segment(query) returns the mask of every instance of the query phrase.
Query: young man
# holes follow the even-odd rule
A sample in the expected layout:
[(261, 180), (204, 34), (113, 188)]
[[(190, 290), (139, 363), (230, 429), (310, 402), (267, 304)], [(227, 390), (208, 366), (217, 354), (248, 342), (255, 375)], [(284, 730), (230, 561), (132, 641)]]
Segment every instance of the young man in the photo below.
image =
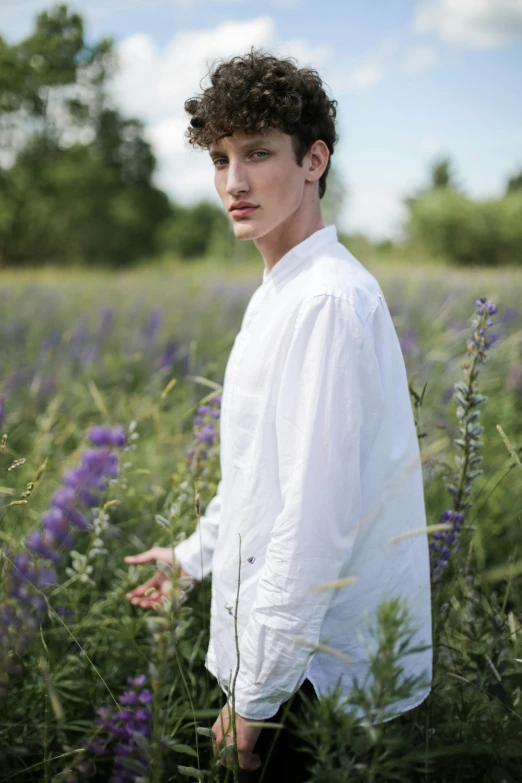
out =
[[(323, 224), (321, 205), (335, 142), (336, 102), (328, 98), (317, 72), (253, 49), (214, 68), (208, 88), (184, 105), (191, 117), (190, 142), (208, 150), (215, 169), (215, 184), (238, 239), (253, 239), (264, 260), (263, 280), (250, 300), (226, 367), (221, 408), (221, 482), (195, 532), (175, 548), (176, 564), (196, 580), (212, 572), (211, 637), (205, 665), (225, 689), (233, 682), (237, 664), (234, 622), (241, 545), (240, 583), (237, 619), (240, 662), (234, 691), (240, 768), (248, 771), (261, 767), (260, 730), (247, 722), (275, 718), (300, 686), (321, 696), (339, 681), (347, 697), (354, 677), (361, 683), (366, 675), (371, 622), (380, 599), (401, 596), (408, 600), (418, 631), (414, 641), (429, 648), (409, 657), (405, 664), (405, 675), (426, 675), (426, 687), (394, 706), (395, 714), (415, 707), (429, 694), (431, 677), (431, 609), (427, 537), (418, 534), (390, 545), (388, 539), (426, 525), (420, 457), (403, 358), (388, 307), (376, 279), (338, 242), (335, 226)], [(152, 607), (163, 587), (164, 576), (158, 575), (128, 596), (140, 606)], [(213, 728), (217, 741), (231, 742), (230, 696)], [(297, 775), (283, 753), (278, 756), (279, 771), (293, 781), (306, 780), (305, 770)], [(356, 577), (349, 586), (319, 590), (314, 588), (348, 577)], [(146, 563), (159, 556), (156, 549), (127, 560)], [(328, 645), (345, 656), (335, 656), (316, 644)], [(146, 587), (156, 586), (156, 592), (144, 598)]]

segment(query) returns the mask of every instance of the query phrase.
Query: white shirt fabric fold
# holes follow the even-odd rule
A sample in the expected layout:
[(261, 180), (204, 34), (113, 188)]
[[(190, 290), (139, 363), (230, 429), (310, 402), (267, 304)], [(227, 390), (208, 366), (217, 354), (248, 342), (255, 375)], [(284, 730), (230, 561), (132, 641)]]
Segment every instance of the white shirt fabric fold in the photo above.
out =
[[(427, 686), (389, 708), (392, 715), (419, 705), (430, 691), (432, 672), (431, 598), (427, 536), (418, 534), (389, 545), (391, 538), (426, 525), (420, 456), (403, 357), (391, 316), (377, 280), (338, 242), (335, 225), (320, 229), (292, 249), (268, 272), (250, 299), (227, 364), (222, 395), (220, 431), (221, 482), (193, 534), (175, 548), (176, 558), (189, 574), (200, 580), (212, 571), (211, 627), (206, 666), (226, 691), (232, 686), (237, 666), (234, 616), (240, 576), (237, 622), (239, 661), (235, 690), (235, 709), (240, 716), (255, 720), (271, 718), (307, 676), (319, 697), (340, 682), (342, 695), (348, 696), (354, 677), (362, 684), (368, 672), (368, 647), (375, 648), (369, 629), (380, 600), (400, 595), (407, 601), (417, 630), (413, 642), (429, 649), (407, 656), (404, 675), (425, 675)], [(353, 585), (319, 591), (313, 588), (346, 577), (356, 577)], [(316, 647), (324, 644), (350, 658), (350, 662)]]

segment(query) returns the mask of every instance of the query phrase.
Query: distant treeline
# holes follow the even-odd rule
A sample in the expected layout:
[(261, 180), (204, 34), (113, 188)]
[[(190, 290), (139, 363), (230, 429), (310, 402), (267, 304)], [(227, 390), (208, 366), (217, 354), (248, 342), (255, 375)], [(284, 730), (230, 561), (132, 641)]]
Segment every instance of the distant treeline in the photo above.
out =
[[(92, 45), (85, 42), (83, 18), (62, 5), (37, 16), (32, 34), (17, 44), (9, 45), (0, 35), (0, 267), (45, 264), (94, 264), (120, 268), (147, 257), (169, 254), (186, 260), (209, 255), (227, 258), (241, 246), (241, 256), (257, 255), (253, 244), (235, 241), (228, 219), (218, 204), (205, 202), (186, 207), (175, 203), (152, 182), (157, 163), (140, 119), (125, 117), (108, 97), (107, 88), (117, 65), (113, 41), (106, 38)], [(509, 180), (504, 198), (479, 202), (467, 198), (455, 184), (448, 159), (435, 163), (429, 187), (408, 199), (407, 233), (412, 243), (422, 245), (430, 254), (460, 264), (485, 264), (522, 263), (522, 172)], [(338, 212), (343, 190), (336, 171), (332, 169), (323, 203), (330, 222)]]
[(522, 264), (522, 170), (507, 181), (504, 195), (499, 199), (474, 200), (466, 196), (456, 182), (449, 158), (442, 158), (433, 165), (429, 187), (406, 200), (409, 216), (406, 228), (410, 241), (420, 243), (433, 255), (461, 265), (477, 264), (488, 266), (508, 264)]

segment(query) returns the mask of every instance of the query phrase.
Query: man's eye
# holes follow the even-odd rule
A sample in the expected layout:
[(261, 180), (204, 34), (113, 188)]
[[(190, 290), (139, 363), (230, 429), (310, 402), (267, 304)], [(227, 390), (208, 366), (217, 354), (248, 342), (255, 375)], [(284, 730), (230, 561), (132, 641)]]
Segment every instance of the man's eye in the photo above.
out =
[(263, 151), (256, 151), (252, 154), (257, 155), (261, 155), (265, 156), (269, 153), (267, 153)]
[(226, 159), (224, 158), (220, 158), (218, 159), (214, 159), (213, 161), (213, 165), (216, 166), (222, 162), (224, 161), (226, 164)]

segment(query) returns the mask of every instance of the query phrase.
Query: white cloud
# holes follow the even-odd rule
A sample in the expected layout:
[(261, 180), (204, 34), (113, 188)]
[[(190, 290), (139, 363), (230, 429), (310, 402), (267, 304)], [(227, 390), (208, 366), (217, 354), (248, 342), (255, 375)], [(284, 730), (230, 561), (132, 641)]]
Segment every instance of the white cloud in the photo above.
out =
[(413, 25), (415, 32), (435, 32), (448, 43), (465, 45), (476, 48), (490, 48), (506, 45), (522, 37), (522, 0), (425, 0), (416, 7)]
[[(44, 11), (50, 11), (53, 5), (52, 0), (0, 0), (0, 34), (10, 42), (15, 42), (30, 34), (33, 28), (36, 15)], [(123, 11), (127, 13), (139, 5), (140, 0), (72, 0), (68, 5), (70, 12), (78, 12), (89, 19), (100, 18)], [(149, 0), (148, 6), (156, 7), (158, 3), (162, 3), (166, 0)]]
[(137, 34), (125, 39), (119, 44), (120, 72), (115, 80), (114, 93), (117, 99), (128, 111), (153, 122), (175, 116), (184, 116), (183, 104), (186, 99), (199, 90), (199, 82), (205, 76), (213, 60), (247, 51), (252, 46), (265, 46), (272, 40), (274, 33), (273, 20), (265, 15), (245, 22), (223, 22), (214, 29), (202, 30), (183, 30), (175, 33), (164, 48), (159, 48), (147, 34)]
[(381, 81), (383, 74), (381, 67), (374, 63), (356, 66), (349, 74), (348, 76), (347, 87), (354, 89), (364, 89), (374, 85)]
[[(30, 34), (37, 14), (51, 9), (54, 0), (0, 0), (0, 34), (10, 42), (16, 42)], [(112, 27), (118, 27), (118, 23), (123, 16), (127, 20), (130, 14), (140, 10), (143, 4), (141, 0), (71, 0), (67, 4), (71, 12), (79, 12), (88, 23), (95, 22), (100, 22), (110, 19)], [(175, 6), (202, 10), (209, 6), (229, 6), (231, 11), (234, 6), (245, 6), (249, 0), (147, 0), (147, 10), (152, 13), (161, 9), (169, 11)], [(302, 5), (302, 0), (267, 0), (267, 5), (279, 9), (294, 9)]]
[(442, 146), (440, 139), (432, 135), (425, 135), (421, 140), (419, 147), (422, 155), (428, 157), (432, 157), (440, 153)]
[(407, 72), (412, 73), (423, 71), (435, 64), (437, 57), (435, 49), (429, 46), (411, 46), (406, 52), (401, 63), (401, 69)]
[(218, 59), (245, 53), (253, 46), (264, 48), (279, 56), (293, 56), (300, 65), (318, 67), (328, 58), (330, 47), (322, 44), (309, 45), (305, 40), (297, 39), (284, 42), (277, 39), (274, 22), (271, 16), (259, 16), (250, 20), (223, 22), (214, 28), (203, 30), (194, 29), (177, 31), (164, 47), (160, 47), (146, 34), (137, 34), (124, 39), (118, 46), (120, 69), (113, 86), (113, 96), (124, 112), (143, 118), (147, 126), (147, 133), (158, 159), (157, 182), (175, 198), (182, 200), (192, 200), (203, 197), (217, 199), (213, 184), (213, 169), (207, 152), (191, 148), (184, 135), (188, 124), (188, 116), (183, 109), (185, 100), (201, 91), (200, 81), (205, 87), (209, 67)]

